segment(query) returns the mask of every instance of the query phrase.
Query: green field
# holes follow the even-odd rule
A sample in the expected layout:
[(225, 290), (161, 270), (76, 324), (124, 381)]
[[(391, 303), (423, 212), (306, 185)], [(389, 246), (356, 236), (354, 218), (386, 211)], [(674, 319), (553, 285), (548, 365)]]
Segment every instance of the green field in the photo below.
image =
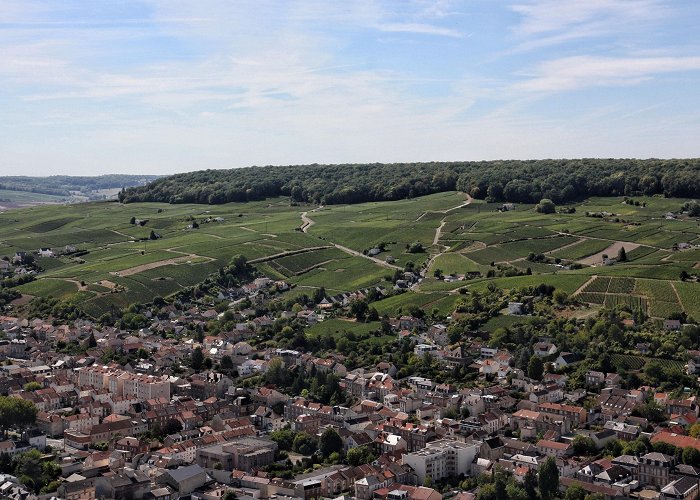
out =
[[(260, 261), (256, 266), (262, 274), (287, 281), (309, 295), (320, 286), (332, 293), (349, 292), (375, 285), (391, 288), (390, 278), (410, 261), (418, 268), (430, 261), (422, 282), (416, 289), (375, 303), (380, 314), (397, 314), (415, 306), (449, 316), (461, 298), (457, 288), (480, 292), (493, 285), (510, 291), (547, 283), (572, 295), (593, 276), (598, 276), (580, 293), (578, 299), (592, 303), (638, 307), (657, 319), (682, 311), (700, 317), (699, 283), (678, 281), (681, 273), (696, 274), (700, 249), (671, 251), (672, 244), (699, 241), (700, 229), (693, 219), (666, 221), (662, 215), (681, 206), (684, 200), (639, 197), (647, 207), (622, 204), (622, 198), (592, 198), (574, 206), (576, 213), (544, 215), (535, 211), (533, 205), (517, 205), (514, 211), (498, 212), (500, 204), (474, 200), (464, 207), (465, 195), (456, 191), (403, 200), (320, 207), (308, 205), (291, 206), (287, 198), (219, 205), (140, 203), (124, 205), (114, 202), (22, 208), (0, 213), (0, 257), (47, 246), (61, 252), (67, 244), (86, 252), (77, 259), (67, 256), (37, 259), (43, 270), (36, 281), (19, 287), (19, 291), (30, 295), (80, 299), (81, 306), (92, 315), (99, 315), (112, 307), (150, 301), (155, 295), (166, 296), (198, 283), (239, 254)], [(628, 263), (568, 270), (550, 264), (525, 260), (529, 254), (544, 254), (550, 259), (578, 260), (607, 248), (615, 241), (630, 241), (647, 245), (628, 252)], [(479, 270), (481, 277), (452, 283), (436, 280), (432, 274), (439, 269), (444, 274), (461, 274)], [(381, 264), (359, 254), (383, 243), (386, 250), (377, 256)], [(510, 264), (509, 270), (531, 275), (504, 277), (491, 262)], [(617, 213), (618, 221), (585, 216), (588, 211)], [(303, 211), (314, 223), (301, 233)], [(424, 251), (410, 254), (407, 248), (419, 241)], [(121, 286), (116, 292), (98, 283), (105, 280)], [(129, 223), (131, 218), (147, 221), (142, 226)], [(192, 220), (198, 220), (199, 229), (187, 229)], [(394, 257), (394, 267), (384, 263), (388, 256)], [(77, 282), (84, 281), (86, 290), (79, 292)], [(160, 238), (146, 241), (153, 230)]]

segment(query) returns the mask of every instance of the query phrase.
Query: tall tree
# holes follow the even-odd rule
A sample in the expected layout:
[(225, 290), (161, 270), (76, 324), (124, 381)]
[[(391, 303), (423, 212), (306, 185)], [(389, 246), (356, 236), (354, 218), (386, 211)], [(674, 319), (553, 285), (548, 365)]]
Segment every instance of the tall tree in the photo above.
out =
[(343, 449), (343, 443), (342, 439), (338, 433), (333, 427), (328, 427), (322, 434), (319, 441), (319, 449), (322, 455), (326, 458), (335, 452), (340, 453)]
[(196, 347), (192, 353), (191, 358), (191, 366), (195, 371), (199, 371), (202, 367), (204, 362), (204, 356), (201, 347)]
[(544, 372), (544, 364), (541, 358), (537, 355), (533, 354), (530, 358), (528, 365), (528, 376), (533, 379), (537, 380), (541, 380)]
[(555, 458), (550, 456), (545, 461), (539, 470), (538, 483), (540, 494), (543, 500), (548, 500), (554, 497), (558, 490), (559, 486), (559, 472), (557, 468)]

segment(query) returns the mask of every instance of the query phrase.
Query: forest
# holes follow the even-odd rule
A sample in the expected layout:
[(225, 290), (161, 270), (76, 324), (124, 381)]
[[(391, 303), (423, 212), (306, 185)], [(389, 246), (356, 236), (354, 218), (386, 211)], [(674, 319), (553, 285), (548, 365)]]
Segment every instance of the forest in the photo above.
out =
[(558, 203), (577, 201), (591, 196), (652, 195), (660, 194), (667, 197), (700, 198), (700, 159), (596, 159), (412, 163), (392, 164), (356, 164), (276, 166), (252, 167), (224, 170), (205, 170), (159, 178), (146, 185), (123, 189), (119, 196), (121, 202), (149, 202), (217, 204), (261, 200), (269, 197), (288, 196), (295, 202), (306, 202), (328, 205), (397, 200), (456, 190), (468, 193), (475, 198), (498, 202), (536, 203), (545, 198)]

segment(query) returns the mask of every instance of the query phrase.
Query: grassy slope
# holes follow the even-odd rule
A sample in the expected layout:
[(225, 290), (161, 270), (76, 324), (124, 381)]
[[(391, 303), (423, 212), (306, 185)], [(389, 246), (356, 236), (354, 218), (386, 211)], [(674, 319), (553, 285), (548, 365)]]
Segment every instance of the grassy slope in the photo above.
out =
[[(658, 297), (648, 288), (651, 312), (661, 315), (680, 308), (698, 317), (698, 284), (677, 282), (680, 271), (692, 272), (698, 260), (698, 251), (670, 252), (671, 244), (696, 240), (700, 231), (695, 221), (663, 221), (663, 213), (679, 208), (683, 201), (646, 197), (647, 208), (622, 204), (622, 198), (593, 198), (576, 206), (576, 214), (537, 214), (532, 206), (520, 205), (513, 212), (497, 213), (496, 205), (477, 201), (468, 206), (446, 212), (465, 201), (461, 193), (443, 193), (410, 200), (327, 207), (313, 213), (310, 206), (290, 207), (286, 199), (214, 206), (192, 205), (96, 203), (55, 207), (33, 207), (0, 214), (0, 256), (46, 246), (58, 248), (70, 244), (89, 251), (81, 264), (64, 257), (42, 261), (46, 271), (38, 282), (24, 285), (20, 290), (30, 294), (69, 297), (77, 293), (77, 286), (68, 280), (85, 281), (97, 294), (84, 304), (95, 315), (113, 303), (120, 305), (149, 300), (155, 295), (166, 295), (198, 282), (239, 253), (253, 259), (301, 249), (337, 243), (361, 252), (384, 241), (388, 250), (377, 257), (395, 256), (399, 267), (410, 261), (420, 264), (439, 252), (419, 293), (411, 292), (376, 303), (379, 312), (393, 314), (412, 305), (449, 314), (460, 296), (453, 291), (460, 286), (482, 291), (491, 283), (507, 289), (549, 283), (571, 294), (593, 275), (636, 278), (659, 281), (666, 293), (672, 280), (681, 299)], [(308, 293), (321, 286), (332, 292), (350, 291), (380, 283), (395, 272), (362, 257), (352, 256), (335, 248), (275, 259), (260, 265), (262, 271), (277, 279), (284, 278)], [(550, 252), (553, 257), (581, 258), (617, 240), (636, 242), (645, 245), (629, 253), (630, 262), (613, 266), (566, 271), (521, 260), (531, 252)], [(485, 275), (492, 260), (508, 262), (520, 268), (531, 267), (535, 275), (453, 283), (435, 281), (431, 275), (437, 267), (447, 274), (478, 270)], [(116, 277), (113, 272), (189, 255), (189, 263), (157, 267), (126, 277)], [(201, 224), (199, 230), (185, 230), (190, 218), (222, 217), (225, 221)], [(585, 216), (585, 211), (609, 211), (625, 221), (611, 222)], [(122, 292), (108, 294), (95, 283), (105, 279), (126, 287)], [(303, 210), (315, 221), (306, 234), (297, 231)], [(418, 241), (424, 244), (426, 253), (406, 254), (406, 245)], [(163, 238), (145, 243), (133, 239), (147, 237), (153, 229)], [(130, 217), (149, 220), (144, 227), (129, 224)], [(438, 246), (433, 244), (437, 228), (444, 222)]]

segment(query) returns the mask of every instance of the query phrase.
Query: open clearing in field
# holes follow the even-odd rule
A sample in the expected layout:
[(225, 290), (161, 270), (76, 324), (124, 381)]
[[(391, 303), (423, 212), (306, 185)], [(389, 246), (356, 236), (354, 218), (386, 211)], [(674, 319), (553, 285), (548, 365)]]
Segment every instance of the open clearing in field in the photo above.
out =
[(591, 266), (602, 265), (603, 261), (603, 255), (606, 255), (611, 258), (616, 258), (621, 248), (625, 248), (625, 252), (629, 252), (642, 245), (639, 244), (623, 241), (617, 241), (603, 250), (588, 257), (577, 261), (582, 264)]
[(190, 263), (195, 260), (211, 262), (215, 259), (203, 257), (193, 254), (185, 256), (154, 262), (133, 267), (119, 271), (114, 271), (109, 273), (115, 276), (127, 277), (136, 274), (149, 270), (170, 265), (176, 265), (184, 263)]

